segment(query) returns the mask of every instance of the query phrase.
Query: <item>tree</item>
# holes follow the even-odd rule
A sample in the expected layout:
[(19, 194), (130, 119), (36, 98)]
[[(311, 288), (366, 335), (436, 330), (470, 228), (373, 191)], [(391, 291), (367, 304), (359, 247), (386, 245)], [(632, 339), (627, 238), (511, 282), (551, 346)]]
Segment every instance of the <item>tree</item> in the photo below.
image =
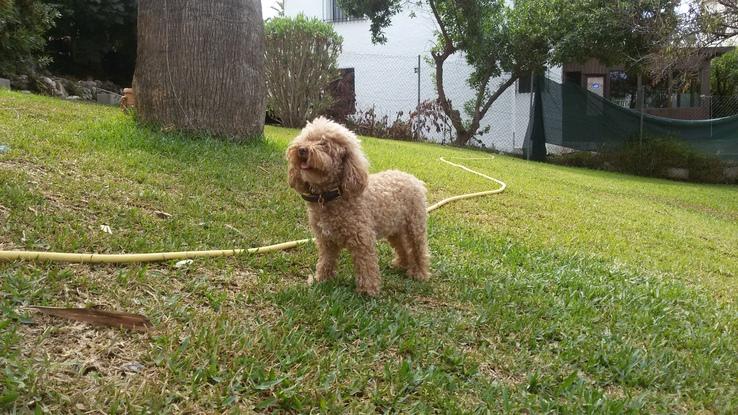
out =
[(33, 71), (49, 63), (49, 59), (43, 55), (43, 49), (46, 41), (44, 35), (47, 30), (53, 26), (57, 13), (54, 8), (39, 1), (29, 0), (0, 0), (0, 74), (9, 75)]
[(712, 61), (711, 85), (711, 90), (714, 95), (721, 96), (730, 96), (738, 94), (738, 50), (734, 50), (717, 58)]
[(690, 25), (698, 28), (708, 42), (720, 42), (738, 36), (738, 2), (735, 0), (720, 0), (704, 1), (690, 0), (690, 12), (691, 18), (697, 23)]
[(268, 20), (265, 24), (266, 54), (265, 65), (268, 100), (268, 105), (274, 116), (280, 120), (282, 124), (288, 127), (302, 127), (305, 122), (321, 114), (330, 107), (332, 100), (327, 90), (331, 83), (338, 78), (337, 60), (341, 50), (342, 39), (333, 29), (331, 25), (314, 18), (310, 19), (301, 14), (296, 17), (278, 17)]
[(158, 124), (166, 128), (202, 132), (223, 136), (240, 141), (263, 134), (265, 108), (264, 49), (263, 25), (260, 2), (256, 0), (216, 0), (205, 2), (194, 0), (140, 0), (138, 14), (138, 46), (136, 67), (133, 84), (136, 95), (137, 115), (142, 122)]
[[(595, 57), (607, 62), (623, 62), (629, 58), (629, 53), (649, 47), (649, 40), (657, 21), (661, 21), (673, 12), (679, 0), (639, 0), (624, 2), (615, 2), (607, 0), (517, 0), (511, 7), (506, 0), (427, 0), (417, 3), (426, 4), (432, 13), (438, 29), (438, 36), (431, 53), (435, 68), (435, 82), (440, 104), (456, 131), (455, 145), (463, 145), (480, 132), (480, 123), (494, 102), (521, 76), (542, 71), (549, 66)], [(372, 40), (377, 44), (385, 41), (383, 30), (391, 24), (392, 17), (401, 11), (406, 2), (402, 0), (339, 0), (342, 8), (352, 15), (366, 15), (371, 21)], [(476, 91), (474, 98), (462, 106), (467, 117), (462, 117), (459, 108), (447, 98), (444, 87), (444, 64), (448, 58), (457, 53), (463, 54), (472, 71), (467, 83)], [(634, 28), (633, 23), (641, 24)]]
[(284, 17), (285, 15), (285, 9), (284, 0), (276, 0), (274, 4), (269, 8), (275, 12), (276, 12), (276, 16), (280, 17)]
[(49, 40), (45, 50), (53, 59), (50, 69), (56, 73), (70, 75), (80, 78), (93, 77), (113, 81), (119, 84), (130, 85), (135, 67), (136, 47), (136, 24), (137, 0), (104, 0), (90, 1), (68, 0), (44, 0), (45, 3), (54, 5), (60, 14), (55, 26), (47, 33)]
[(666, 41), (656, 50), (648, 56), (648, 70), (656, 80), (675, 74), (686, 76), (696, 74), (704, 67), (704, 63), (714, 57), (712, 47), (729, 44), (729, 40), (738, 37), (738, 3), (734, 0), (683, 0), (687, 11), (678, 16), (677, 23)]

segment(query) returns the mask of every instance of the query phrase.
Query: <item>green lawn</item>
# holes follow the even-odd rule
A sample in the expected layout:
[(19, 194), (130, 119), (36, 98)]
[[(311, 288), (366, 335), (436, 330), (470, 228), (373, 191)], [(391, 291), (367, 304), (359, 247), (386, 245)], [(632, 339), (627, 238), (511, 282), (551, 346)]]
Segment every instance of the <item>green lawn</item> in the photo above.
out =
[[(172, 263), (130, 266), (96, 266), (0, 262), (0, 412), (98, 413), (345, 412), (430, 412), (737, 413), (738, 405), (738, 187), (688, 184), (554, 166), (498, 156), (491, 160), (474, 160), (464, 164), (509, 183), (504, 194), (454, 203), (432, 214), (429, 227), (433, 275), (427, 284), (410, 280), (388, 268), (392, 253), (386, 243), (380, 246), (384, 291), (376, 300), (354, 294), (349, 261), (344, 256), (337, 280), (318, 287), (305, 285), (317, 258), (314, 246), (258, 256), (196, 261), (181, 269)], [(0, 155), (0, 248), (111, 253), (250, 247), (309, 237), (303, 201), (287, 185), (283, 152), (295, 130), (267, 127), (265, 141), (241, 146), (207, 139), (144, 130), (116, 109), (0, 91), (0, 144), (8, 144), (12, 151)], [(490, 188), (489, 182), (437, 161), (438, 157), (478, 157), (484, 153), (439, 146), (366, 138), (363, 144), (375, 171), (398, 167), (426, 181), (430, 200)], [(93, 306), (146, 314), (156, 329), (142, 334), (57, 320), (27, 311), (27, 305)]]

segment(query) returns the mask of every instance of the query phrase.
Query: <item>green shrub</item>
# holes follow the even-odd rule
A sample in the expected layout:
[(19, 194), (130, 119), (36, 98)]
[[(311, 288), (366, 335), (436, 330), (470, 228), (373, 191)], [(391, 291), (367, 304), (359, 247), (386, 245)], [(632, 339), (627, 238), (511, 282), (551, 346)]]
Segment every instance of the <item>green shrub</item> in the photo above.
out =
[(711, 90), (714, 95), (721, 96), (731, 96), (738, 93), (738, 50), (734, 50), (712, 60), (711, 65), (712, 69), (710, 75)]
[(441, 107), (436, 100), (429, 101), (427, 100), (420, 103), (416, 109), (408, 112), (407, 114), (403, 111), (397, 112), (392, 118), (388, 115), (378, 115), (373, 107), (364, 110), (360, 109), (343, 121), (350, 129), (361, 135), (409, 141), (428, 141), (432, 135), (451, 131), (451, 126)]
[(724, 172), (725, 163), (718, 158), (698, 152), (682, 141), (674, 138), (662, 137), (644, 137), (643, 141), (636, 139), (629, 140), (622, 147), (609, 149), (594, 153), (586, 152), (578, 152), (550, 157), (549, 160), (555, 163), (569, 166), (608, 170), (642, 176), (670, 178), (669, 169), (676, 168), (689, 170), (689, 181), (713, 183), (720, 183), (725, 182)]
[(337, 59), (341, 52), (342, 39), (333, 29), (331, 25), (314, 18), (308, 18), (303, 15), (292, 17), (276, 17), (265, 22), (266, 57), (265, 68), (267, 83), (267, 104), (273, 115), (286, 127), (302, 127), (306, 121), (325, 112), (331, 105), (332, 99), (327, 90), (328, 86), (340, 76), (337, 67)]
[(597, 169), (601, 169), (605, 167), (602, 158), (599, 153), (581, 151), (583, 152), (573, 152), (549, 157), (550, 160), (556, 163), (573, 167), (577, 167)]
[(49, 63), (49, 58), (43, 55), (43, 49), (46, 43), (45, 34), (54, 24), (54, 19), (59, 15), (53, 7), (36, 0), (0, 0), (0, 75), (8, 76), (19, 73), (31, 72)]

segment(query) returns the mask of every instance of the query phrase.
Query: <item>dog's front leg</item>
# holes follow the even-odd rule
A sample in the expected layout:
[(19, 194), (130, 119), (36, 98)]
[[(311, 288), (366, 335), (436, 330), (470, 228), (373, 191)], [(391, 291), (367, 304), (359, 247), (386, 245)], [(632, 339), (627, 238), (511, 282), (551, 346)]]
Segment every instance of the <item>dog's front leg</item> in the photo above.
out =
[(358, 292), (373, 296), (379, 294), (381, 282), (376, 245), (376, 238), (372, 235), (359, 235), (356, 241), (348, 246), (352, 256), (354, 267), (356, 286)]
[(314, 278), (307, 281), (311, 284), (315, 282), (321, 282), (332, 278), (336, 272), (336, 267), (340, 251), (340, 247), (331, 241), (320, 239), (316, 241), (319, 251), (319, 258), (316, 269), (316, 273)]

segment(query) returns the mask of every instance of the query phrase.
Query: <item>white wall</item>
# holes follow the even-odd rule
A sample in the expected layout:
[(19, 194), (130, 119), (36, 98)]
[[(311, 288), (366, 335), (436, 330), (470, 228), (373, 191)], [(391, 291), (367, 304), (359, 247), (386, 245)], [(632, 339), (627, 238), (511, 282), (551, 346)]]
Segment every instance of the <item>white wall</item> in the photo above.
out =
[[(393, 17), (392, 24), (385, 32), (387, 43), (380, 45), (372, 44), (368, 20), (332, 23), (335, 29), (343, 38), (343, 52), (339, 60), (340, 67), (354, 67), (357, 109), (366, 109), (374, 107), (378, 115), (387, 115), (392, 121), (398, 112), (403, 111), (405, 116), (416, 108), (418, 97), (418, 76), (415, 72), (418, 62), (418, 55), (421, 55), (420, 93), (421, 101), (437, 99), (434, 81), (434, 65), (428, 62), (431, 48), (434, 43), (436, 26), (430, 11), (422, 7), (408, 6), (400, 14)], [(495, 103), (481, 123), (481, 127), (490, 126), (492, 130), (480, 138), (485, 147), (511, 152), (521, 148), (529, 120), (530, 94), (517, 94), (517, 84), (507, 90)], [(459, 53), (450, 57), (444, 66), (444, 84), (447, 95), (457, 109), (463, 112), (463, 104), (475, 95), (466, 81), (471, 70)], [(300, 13), (325, 20), (330, 14), (330, 0), (285, 0), (285, 12), (289, 17)], [(435, 140), (451, 139), (451, 132), (434, 134)], [(561, 80), (561, 72), (558, 67), (558, 71), (552, 71), (553, 79)], [(490, 85), (495, 86), (504, 79), (492, 80)]]
[(324, 19), (324, 12), (325, 0), (284, 0), (284, 11), (287, 16), (295, 16), (300, 13), (302, 13), (309, 17), (315, 17), (320, 19)]

